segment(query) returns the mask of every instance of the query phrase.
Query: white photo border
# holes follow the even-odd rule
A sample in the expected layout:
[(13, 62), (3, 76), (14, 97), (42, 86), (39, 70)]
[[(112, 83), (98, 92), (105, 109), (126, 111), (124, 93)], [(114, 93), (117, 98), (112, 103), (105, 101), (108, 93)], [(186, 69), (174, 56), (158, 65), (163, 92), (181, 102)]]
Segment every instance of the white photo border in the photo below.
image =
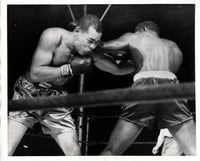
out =
[[(161, 160), (166, 161), (170, 160), (177, 161), (187, 161), (190, 159), (193, 161), (199, 160), (200, 156), (200, 138), (197, 136), (200, 136), (200, 107), (199, 109), (200, 101), (199, 97), (200, 81), (200, 75), (199, 77), (200, 69), (200, 30), (200, 2), (197, 0), (131, 0), (109, 0), (105, 1), (101, 0), (95, 0), (6, 0), (2, 0), (1, 3), (1, 63), (1, 119), (2, 117), (1, 124), (1, 143), (2, 141), (1, 148), (2, 152), (1, 153), (2, 161), (42, 161), (46, 160), (51, 161), (64, 161), (68, 160), (73, 161), (95, 161), (122, 161), (120, 160), (129, 161), (147, 161), (145, 160), (152, 161), (159, 161)], [(189, 156), (173, 157), (151, 156), (118, 156), (114, 157), (102, 156), (76, 156), (74, 157), (64, 156), (32, 157), (13, 157), (15, 156), (9, 157), (7, 155), (7, 115), (6, 117), (7, 112), (7, 5), (11, 4), (66, 4), (125, 4), (195, 4), (195, 79), (196, 85), (195, 83), (196, 89), (196, 122), (197, 128), (196, 132), (197, 140), (197, 156)]]

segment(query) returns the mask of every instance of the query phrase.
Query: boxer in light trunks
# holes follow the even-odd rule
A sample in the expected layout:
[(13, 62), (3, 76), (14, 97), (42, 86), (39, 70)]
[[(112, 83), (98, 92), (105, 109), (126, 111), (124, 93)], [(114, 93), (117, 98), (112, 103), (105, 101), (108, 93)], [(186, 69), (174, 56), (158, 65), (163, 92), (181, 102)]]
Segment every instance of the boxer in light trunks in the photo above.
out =
[[(144, 127), (152, 127), (155, 121), (158, 125), (159, 128), (168, 128), (172, 135), (181, 147), (185, 155), (196, 155), (196, 143), (195, 124), (189, 108), (187, 105), (186, 100), (173, 100), (175, 101), (164, 103), (145, 104), (139, 103), (135, 103), (124, 106), (121, 113), (118, 121), (110, 137), (108, 144), (101, 154), (102, 155), (120, 155), (130, 146), (140, 133)], [(148, 88), (149, 85), (160, 85), (177, 84), (179, 83), (175, 74), (178, 70), (183, 60), (183, 56), (181, 51), (175, 42), (158, 37), (160, 32), (158, 27), (153, 21), (144, 21), (137, 25), (135, 29), (135, 33), (126, 33), (117, 39), (105, 42), (101, 50), (105, 52), (113, 52), (124, 49), (130, 51), (130, 56), (135, 65), (135, 71), (134, 82), (131, 88), (138, 86), (145, 86)]]
[[(32, 59), (32, 63), (28, 71), (16, 81), (14, 88), (14, 94), (13, 99), (23, 99), (35, 97), (56, 95), (61, 96), (68, 94), (66, 88), (68, 82), (73, 76), (88, 72), (92, 67), (93, 63), (102, 70), (114, 74), (122, 75), (133, 71), (133, 63), (129, 61), (127, 65), (117, 64), (113, 58), (103, 54), (99, 55), (97, 54), (93, 54), (93, 50), (98, 46), (102, 33), (102, 28), (101, 23), (97, 17), (93, 15), (86, 15), (81, 18), (76, 25), (75, 24), (72, 32), (61, 28), (50, 28), (45, 30), (41, 35), (38, 46), (35, 51)], [(9, 112), (8, 123), (8, 155), (13, 155), (14, 152), (21, 139), (28, 128), (33, 128), (33, 125), (37, 122), (41, 123), (43, 132), (52, 136), (61, 148), (65, 155), (80, 155), (80, 149), (78, 143), (74, 122), (71, 116), (72, 108), (57, 108), (49, 110), (21, 111)]]

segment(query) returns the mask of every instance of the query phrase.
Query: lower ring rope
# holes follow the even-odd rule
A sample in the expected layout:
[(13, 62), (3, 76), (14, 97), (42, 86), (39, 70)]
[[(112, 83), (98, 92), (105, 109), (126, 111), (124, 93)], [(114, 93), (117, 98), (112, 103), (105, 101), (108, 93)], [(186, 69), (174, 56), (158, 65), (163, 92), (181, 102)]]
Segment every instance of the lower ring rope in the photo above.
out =
[(191, 83), (187, 83), (168, 85), (163, 85), (149, 86), (147, 87), (143, 86), (137, 87), (133, 89), (129, 88), (110, 90), (91, 92), (87, 92), (79, 94), (71, 94), (67, 96), (61, 96), (39, 97), (31, 98), (16, 100), (8, 100), (8, 111), (14, 111), (35, 110), (48, 109), (62, 107), (76, 107), (78, 108), (83, 106), (86, 107), (104, 106), (121, 104), (134, 102), (151, 103), (160, 102), (164, 102), (176, 99), (183, 99), (181, 98), (190, 99), (195, 99), (195, 83), (193, 82)]
[[(89, 142), (83, 141), (78, 141), (78, 142), (89, 145), (89, 146), (93, 146), (98, 144), (105, 145), (109, 143), (107, 142), (101, 141), (103, 142), (99, 141), (87, 141)], [(43, 135), (35, 134), (27, 133), (24, 135), (30, 137), (28, 136), (33, 137), (44, 139), (51, 139), (53, 138), (49, 135), (45, 135), (41, 134)], [(156, 144), (156, 142), (133, 142), (132, 145), (135, 144), (146, 144), (144, 145), (149, 144)]]

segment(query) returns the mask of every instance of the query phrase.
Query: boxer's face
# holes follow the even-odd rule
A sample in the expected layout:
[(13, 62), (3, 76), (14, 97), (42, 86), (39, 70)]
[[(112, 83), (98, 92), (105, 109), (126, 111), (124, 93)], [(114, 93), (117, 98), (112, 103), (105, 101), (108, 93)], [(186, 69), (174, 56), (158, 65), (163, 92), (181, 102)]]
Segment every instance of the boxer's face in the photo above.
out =
[(89, 54), (96, 48), (97, 44), (97, 43), (100, 39), (102, 35), (102, 33), (97, 32), (96, 29), (95, 30), (93, 26), (90, 26), (88, 30), (89, 31), (82, 31), (80, 28), (78, 32), (77, 31), (76, 40), (74, 42), (75, 47), (77, 52), (81, 55), (87, 55)]

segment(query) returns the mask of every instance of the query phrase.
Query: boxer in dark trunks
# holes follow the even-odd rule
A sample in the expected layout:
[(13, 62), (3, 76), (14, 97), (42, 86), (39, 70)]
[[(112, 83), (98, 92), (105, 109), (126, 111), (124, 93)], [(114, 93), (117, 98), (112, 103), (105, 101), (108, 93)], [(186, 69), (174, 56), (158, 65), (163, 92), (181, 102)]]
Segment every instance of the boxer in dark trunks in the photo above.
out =
[[(174, 100), (174, 101), (165, 103), (145, 104), (139, 103), (135, 103), (124, 106), (121, 113), (118, 121), (110, 137), (108, 144), (101, 154), (102, 155), (120, 155), (130, 146), (140, 133), (144, 127), (152, 127), (155, 121), (158, 125), (159, 128), (168, 128), (172, 135), (181, 147), (185, 155), (196, 155), (196, 143), (195, 124), (186, 100)], [(183, 60), (183, 56), (181, 51), (175, 42), (165, 39), (159, 37), (159, 28), (153, 21), (144, 21), (135, 27), (135, 33), (126, 33), (117, 39), (105, 42), (103, 47), (99, 50), (106, 52), (115, 52), (119, 50), (130, 50), (130, 56), (135, 65), (135, 69), (134, 82), (131, 88), (134, 88), (138, 86), (145, 86), (148, 88), (149, 85), (160, 85), (177, 84), (179, 83), (175, 74), (178, 70)]]

